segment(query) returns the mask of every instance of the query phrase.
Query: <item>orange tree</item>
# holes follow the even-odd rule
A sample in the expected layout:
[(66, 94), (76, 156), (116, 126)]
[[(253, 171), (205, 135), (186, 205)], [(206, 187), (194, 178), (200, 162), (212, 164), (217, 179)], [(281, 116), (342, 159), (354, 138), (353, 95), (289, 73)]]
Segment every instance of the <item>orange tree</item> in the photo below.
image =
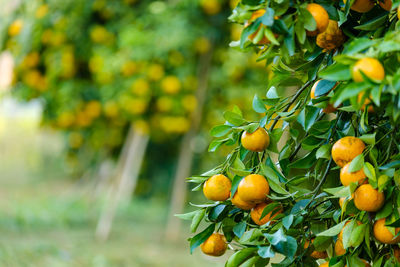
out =
[[(253, 111), (259, 114), (259, 120), (248, 120), (238, 107), (224, 113), (225, 123), (211, 128), (211, 135), (215, 137), (208, 149), (214, 151), (225, 146), (234, 146), (225, 161), (203, 174), (188, 178), (189, 182), (196, 184), (193, 190), (202, 190), (208, 202), (194, 205), (197, 210), (177, 216), (192, 221), (191, 232), (197, 232), (200, 224), (203, 228), (190, 239), (190, 251), (200, 246), (205, 255), (220, 256), (229, 248), (234, 251), (227, 261), (226, 266), (265, 266), (273, 260), (272, 266), (399, 266), (400, 218), (399, 212), (400, 196), (398, 188), (400, 181), (400, 137), (398, 132), (400, 111), (400, 73), (399, 69), (400, 41), (397, 2), (364, 0), (346, 1), (280, 1), (243, 0), (238, 3), (229, 19), (245, 26), (239, 41), (230, 45), (244, 51), (253, 51), (274, 70), (266, 94), (254, 96), (252, 103)], [(297, 86), (295, 93), (287, 93), (287, 86)]]
[[(214, 53), (212, 63), (211, 94), (218, 95), (219, 101), (213, 101), (206, 118), (214, 119), (213, 111), (238, 99), (239, 94), (234, 94), (218, 89), (222, 85), (243, 91), (244, 84), (250, 80), (258, 79), (262, 73), (260, 68), (244, 57), (242, 61), (233, 61), (238, 57), (232, 57), (226, 48), (229, 32), (224, 18), (231, 12), (228, 1), (182, 1), (172, 5), (157, 1), (138, 1), (122, 0), (109, 2), (102, 0), (78, 1), (68, 1), (62, 4), (57, 1), (38, 1), (23, 2), (9, 17), (4, 18), (0, 40), (2, 49), (11, 51), (16, 61), (13, 95), (23, 100), (41, 99), (44, 108), (42, 125), (65, 132), (66, 153), (74, 164), (86, 166), (110, 156), (118, 156), (130, 125), (149, 133), (154, 141), (165, 143), (177, 139), (189, 130), (193, 111), (196, 107), (197, 71), (197, 61), (212, 49)], [(228, 66), (219, 67), (223, 59)], [(190, 23), (194, 18), (198, 23)]]

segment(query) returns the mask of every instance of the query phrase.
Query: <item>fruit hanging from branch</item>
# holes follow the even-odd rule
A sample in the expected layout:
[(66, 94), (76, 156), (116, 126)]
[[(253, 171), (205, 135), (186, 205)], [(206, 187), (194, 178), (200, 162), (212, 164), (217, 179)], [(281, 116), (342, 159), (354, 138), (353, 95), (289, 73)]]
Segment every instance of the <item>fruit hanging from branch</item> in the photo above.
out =
[[(253, 97), (252, 108), (259, 116), (258, 120), (245, 120), (249, 116), (236, 107), (224, 113), (225, 122), (210, 131), (215, 138), (210, 145), (210, 152), (224, 145), (232, 148), (225, 161), (199, 176), (189, 177), (188, 181), (198, 185), (193, 189), (198, 191), (209, 178), (216, 174), (222, 174), (231, 181), (230, 198), (219, 201), (205, 201), (189, 214), (177, 215), (182, 218), (192, 220), (192, 231), (196, 232), (201, 221), (206, 226), (190, 239), (191, 252), (215, 233), (223, 234), (233, 252), (225, 266), (266, 266), (279, 254), (282, 261), (271, 266), (399, 266), (400, 216), (400, 136), (399, 132), (400, 118), (400, 23), (395, 15), (399, 7), (399, 2), (366, 0), (346, 1), (249, 1), (241, 0), (228, 20), (245, 25), (240, 40), (231, 42), (231, 46), (246, 52), (253, 51), (274, 70), (266, 90)], [(291, 92), (286, 88), (295, 86), (297, 91)]]

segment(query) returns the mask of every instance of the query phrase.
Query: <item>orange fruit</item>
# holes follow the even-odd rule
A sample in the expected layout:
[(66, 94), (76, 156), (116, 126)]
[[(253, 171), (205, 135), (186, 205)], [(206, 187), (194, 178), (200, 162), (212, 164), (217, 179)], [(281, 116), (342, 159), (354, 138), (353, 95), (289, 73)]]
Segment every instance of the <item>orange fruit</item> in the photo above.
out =
[(201, 249), (204, 254), (212, 256), (222, 256), (225, 252), (227, 248), (227, 241), (224, 235), (222, 234), (217, 233), (213, 233), (206, 241), (201, 244)]
[[(245, 23), (245, 28), (247, 27), (254, 21), (258, 18), (264, 15), (266, 11), (265, 9), (260, 9), (253, 12), (250, 19)], [(260, 30), (262, 30), (265, 25), (261, 24), (260, 25), (256, 31), (248, 36), (249, 40), (253, 41), (255, 37), (256, 37)], [(270, 40), (265, 36), (263, 36), (261, 40), (256, 43), (256, 44), (261, 45), (265, 45), (270, 43)], [(276, 37), (279, 35), (275, 34), (275, 38)]]
[(265, 177), (261, 175), (257, 174), (250, 174), (241, 180), (238, 187), (237, 191), (238, 197), (242, 200), (246, 202), (255, 203), (260, 203), (266, 200), (269, 193), (269, 184)]
[[(315, 95), (315, 91), (317, 87), (318, 83), (322, 80), (318, 80), (313, 86), (310, 92), (310, 98), (313, 99), (317, 99), (317, 97)], [(328, 104), (323, 110), (324, 113), (331, 113), (335, 111), (336, 111), (336, 109), (332, 104)], [(337, 85), (336, 85), (330, 90), (334, 90), (335, 89)]]
[(243, 133), (241, 137), (241, 142), (242, 146), (248, 150), (255, 152), (261, 152), (265, 150), (269, 145), (270, 141), (270, 138), (268, 133), (265, 129), (260, 127), (255, 131), (253, 133), (249, 133), (245, 131)]
[[(374, 112), (374, 108), (373, 105), (371, 105), (370, 106), (371, 102), (370, 98), (366, 97), (363, 102), (361, 108), (362, 111), (364, 111), (366, 106), (369, 105), (368, 107), (368, 110), (367, 110), (369, 113)], [(358, 102), (360, 103), (362, 101), (364, 94), (365, 93), (361, 92), (358, 95)]]
[(309, 3), (306, 8), (311, 14), (316, 22), (316, 30), (312, 31), (307, 31), (307, 35), (310, 36), (315, 36), (320, 33), (324, 32), (327, 28), (329, 23), (329, 16), (327, 12), (321, 5), (313, 3)]
[(345, 41), (345, 36), (342, 31), (338, 26), (338, 22), (333, 20), (329, 20), (329, 23), (327, 29), (323, 32), (317, 35), (316, 42), (317, 45), (322, 48), (329, 51), (337, 48), (341, 46)]
[(352, 183), (360, 182), (361, 183), (365, 183), (367, 178), (362, 168), (361, 170), (354, 172), (349, 172), (349, 170), (350, 162), (343, 166), (343, 167), (340, 172), (340, 177), (341, 183), (345, 186), (347, 186), (351, 184)]
[(321, 264), (320, 263), (319, 267), (329, 267), (329, 262), (326, 262)]
[(365, 145), (362, 140), (356, 137), (348, 136), (347, 136), (340, 139), (333, 145), (331, 153), (333, 159), (338, 166), (342, 167), (353, 160), (356, 157), (361, 154), (365, 148)]
[(357, 188), (354, 194), (354, 203), (355, 205), (359, 210), (371, 212), (375, 212), (381, 209), (384, 204), (385, 198), (384, 194), (375, 189), (369, 184), (363, 184)]
[(271, 203), (272, 202), (268, 203), (262, 203), (258, 204), (251, 210), (250, 214), (253, 221), (258, 225), (263, 225), (273, 220), (273, 218), (277, 216), (278, 214), (282, 213), (282, 209), (281, 207), (277, 207), (272, 211), (270, 212), (265, 216), (261, 219), (260, 219), (264, 209), (267, 205)]
[(387, 11), (391, 11), (392, 5), (392, 0), (381, 0), (379, 3), (380, 6)]
[(397, 16), (399, 20), (400, 18), (400, 5), (397, 10)]
[[(396, 237), (390, 232), (388, 228), (385, 224), (386, 219), (385, 218), (377, 220), (374, 224), (373, 228), (373, 232), (374, 236), (379, 242), (386, 244), (395, 244), (400, 242), (400, 237)], [(397, 235), (400, 230), (400, 228), (395, 228), (395, 234)]]
[[(352, 5), (350, 9), (356, 11), (360, 13), (365, 13), (371, 10), (374, 6), (374, 2), (370, 0), (356, 0)], [(344, 0), (345, 5), (346, 3), (348, 1)]]
[(337, 239), (336, 243), (335, 241), (335, 246), (334, 248), (336, 256), (340, 256), (345, 254), (346, 252), (346, 251), (343, 246), (343, 243), (341, 239)]
[(236, 192), (231, 200), (232, 204), (239, 208), (243, 210), (250, 210), (256, 205), (255, 203), (251, 203), (243, 201)]
[[(325, 251), (318, 251), (314, 250), (310, 255), (312, 258), (319, 259), (324, 259), (328, 257), (327, 252)], [(309, 247), (310, 241), (308, 240), (306, 240), (304, 246), (305, 249)], [(313, 243), (314, 239), (311, 239), (311, 243)]]
[(218, 174), (209, 178), (204, 184), (203, 188), (203, 192), (207, 199), (209, 199), (215, 201), (224, 201), (228, 199), (230, 195), (231, 187), (231, 180), (224, 175), (220, 174)]
[(352, 69), (352, 76), (354, 81), (356, 82), (360, 82), (364, 81), (364, 79), (361, 73), (361, 71), (369, 78), (376, 81), (381, 81), (385, 78), (385, 73), (384, 69), (382, 65), (377, 59), (371, 58), (366, 57), (366, 58), (361, 59), (356, 62)]

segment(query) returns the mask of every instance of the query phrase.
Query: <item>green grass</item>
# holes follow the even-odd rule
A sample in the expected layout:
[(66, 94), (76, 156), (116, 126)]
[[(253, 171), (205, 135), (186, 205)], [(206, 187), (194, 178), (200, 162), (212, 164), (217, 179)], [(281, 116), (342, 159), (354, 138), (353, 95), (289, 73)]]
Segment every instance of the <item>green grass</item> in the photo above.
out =
[(190, 234), (188, 225), (183, 225), (181, 238), (175, 242), (166, 242), (163, 237), (167, 211), (167, 203), (154, 200), (135, 200), (130, 204), (119, 209), (109, 240), (105, 242), (97, 241), (94, 235), (97, 220), (102, 206), (100, 201), (93, 197), (89, 186), (69, 180), (61, 167), (61, 138), (53, 133), (22, 129), (20, 124), (9, 121), (7, 131), (0, 132), (0, 148), (4, 153), (0, 153), (0, 234), (0, 266), (46, 266), (93, 266), (97, 267), (108, 266), (168, 266), (179, 267), (222, 266), (227, 256), (216, 259), (205, 256), (197, 249), (193, 255), (189, 254), (187, 238)]

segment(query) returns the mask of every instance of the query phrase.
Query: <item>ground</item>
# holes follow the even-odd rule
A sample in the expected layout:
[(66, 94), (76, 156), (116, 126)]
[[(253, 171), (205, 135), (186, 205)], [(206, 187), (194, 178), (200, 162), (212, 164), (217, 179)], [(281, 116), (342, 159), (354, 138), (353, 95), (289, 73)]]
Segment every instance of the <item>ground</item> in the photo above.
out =
[(64, 266), (138, 266), (142, 267), (151, 266), (195, 267), (199, 266), (222, 266), (227, 256), (216, 259), (205, 256), (198, 250), (191, 256), (186, 239), (189, 235), (187, 225), (183, 226), (181, 238), (176, 242), (165, 242), (163, 238), (168, 203), (158, 200), (134, 200), (127, 206), (119, 210), (110, 238), (107, 242), (98, 242), (94, 236), (95, 228), (101, 206), (100, 202), (84, 183), (66, 178), (62, 170), (62, 162), (60, 158), (62, 148), (60, 136), (50, 131), (38, 131), (33, 119), (7, 118), (2, 117), (0, 123), (0, 266), (49, 266), (53, 267)]

